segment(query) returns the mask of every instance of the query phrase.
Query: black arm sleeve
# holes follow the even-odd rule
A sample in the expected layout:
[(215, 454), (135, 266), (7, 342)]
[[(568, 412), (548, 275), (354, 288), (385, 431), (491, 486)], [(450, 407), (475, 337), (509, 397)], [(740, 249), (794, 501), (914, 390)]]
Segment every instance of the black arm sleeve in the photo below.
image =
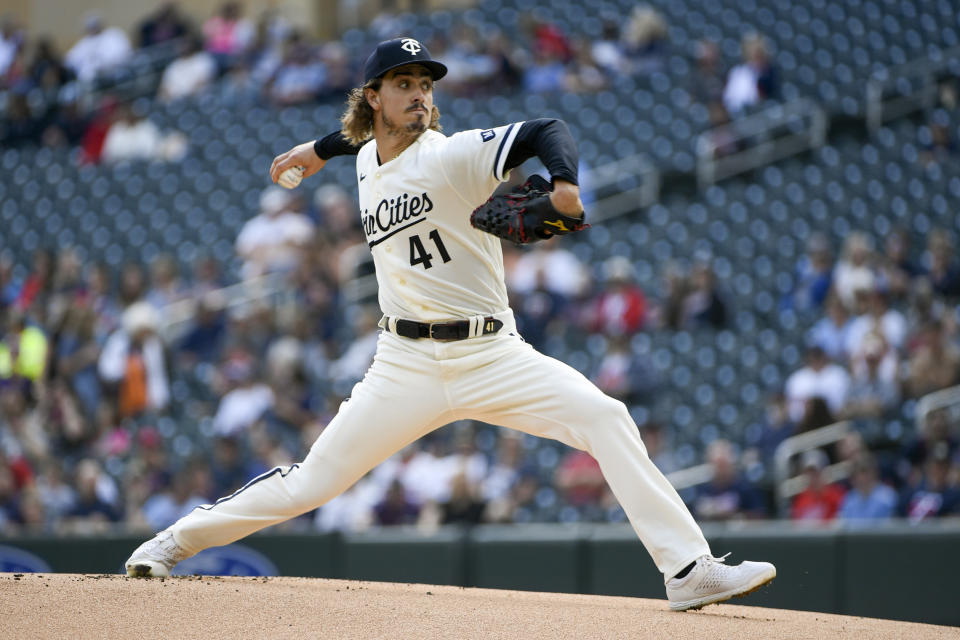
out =
[(517, 134), (504, 164), (504, 172), (520, 165), (531, 157), (536, 156), (541, 160), (553, 178), (559, 178), (578, 186), (578, 152), (576, 144), (565, 122), (561, 120), (549, 118), (542, 118), (524, 122)]
[(337, 131), (315, 141), (314, 146), (314, 150), (317, 156), (324, 160), (328, 160), (333, 157), (344, 155), (357, 155), (361, 147), (353, 145), (345, 139), (340, 131)]

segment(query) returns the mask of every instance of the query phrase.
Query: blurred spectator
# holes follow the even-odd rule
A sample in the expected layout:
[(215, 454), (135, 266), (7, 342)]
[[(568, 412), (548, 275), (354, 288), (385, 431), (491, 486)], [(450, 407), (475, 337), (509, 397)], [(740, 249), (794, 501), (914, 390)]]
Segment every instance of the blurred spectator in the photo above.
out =
[(216, 77), (216, 62), (210, 53), (203, 50), (201, 41), (195, 37), (188, 37), (178, 48), (179, 56), (169, 64), (164, 71), (158, 92), (159, 100), (170, 101), (196, 94), (210, 85)]
[(103, 381), (116, 387), (117, 407), (121, 417), (135, 416), (147, 410), (163, 410), (169, 402), (170, 392), (164, 360), (163, 346), (157, 334), (159, 327), (157, 313), (147, 302), (133, 304), (124, 311), (121, 328), (113, 332), (106, 341), (98, 361), (98, 370)]
[(628, 338), (620, 334), (614, 334), (593, 378), (594, 383), (606, 394), (630, 404), (635, 404), (647, 399), (656, 386), (656, 377), (645, 359), (633, 353)]
[(795, 434), (796, 430), (796, 424), (789, 416), (786, 397), (783, 393), (775, 393), (770, 398), (767, 403), (763, 425), (754, 444), (757, 448), (761, 459), (767, 465), (773, 462), (775, 451), (784, 440)]
[(187, 19), (181, 14), (177, 2), (169, 1), (159, 5), (155, 12), (147, 16), (139, 25), (139, 47), (148, 47), (186, 36), (190, 29)]
[(542, 282), (546, 291), (557, 295), (567, 301), (577, 297), (585, 290), (587, 283), (587, 272), (576, 255), (556, 242), (546, 242), (522, 253), (508, 275), (508, 283), (513, 294), (521, 296), (532, 293), (538, 282)]
[(76, 305), (69, 310), (56, 344), (56, 365), (57, 375), (68, 381), (76, 394), (86, 415), (91, 418), (100, 404), (101, 395), (100, 383), (97, 372), (97, 364), (100, 354), (100, 347), (95, 336), (96, 322), (96, 315), (90, 307), (85, 305)]
[(157, 126), (127, 103), (121, 103), (117, 107), (113, 123), (110, 127), (104, 140), (101, 157), (104, 162), (116, 162), (128, 160), (176, 160), (182, 158), (186, 151), (187, 142), (183, 135), (177, 132), (164, 136)]
[(562, 458), (554, 474), (554, 484), (567, 503), (576, 507), (581, 507), (599, 503), (606, 488), (606, 483), (598, 463), (591, 455), (584, 451), (576, 449), (570, 449)]
[(711, 109), (716, 105), (723, 108), (724, 115), (729, 119), (722, 101), (724, 88), (724, 82), (721, 64), (720, 50), (716, 43), (711, 40), (704, 39), (696, 42), (694, 54), (696, 65), (691, 93), (697, 97), (697, 101), (703, 104), (711, 105)]
[[(24, 311), (39, 307), (42, 308), (46, 306), (47, 300), (53, 286), (54, 260), (52, 252), (44, 247), (34, 251), (31, 260), (31, 271), (20, 288), (15, 304), (17, 308)], [(36, 307), (34, 302), (38, 303)]]
[(98, 461), (89, 458), (78, 462), (75, 474), (76, 502), (64, 519), (65, 533), (82, 534), (102, 533), (108, 530), (110, 524), (118, 522), (122, 516), (106, 497), (112, 490), (105, 487), (115, 487), (109, 477), (104, 474)]
[(919, 481), (924, 466), (931, 459), (933, 452), (939, 448), (946, 448), (947, 456), (951, 458), (957, 455), (960, 444), (956, 433), (952, 433), (951, 417), (948, 409), (943, 408), (928, 412), (916, 438), (906, 446), (904, 452), (903, 458), (911, 467), (906, 473), (900, 472), (907, 484), (916, 485)]
[(877, 277), (872, 265), (872, 244), (868, 236), (860, 232), (852, 232), (845, 241), (843, 252), (835, 268), (833, 282), (834, 291), (846, 305), (852, 308), (855, 302), (855, 295), (858, 290), (873, 291), (877, 284)]
[(838, 514), (838, 518), (845, 521), (849, 528), (865, 528), (873, 526), (873, 522), (890, 519), (896, 514), (897, 498), (895, 491), (888, 486), (879, 482), (876, 460), (870, 453), (862, 453), (854, 461), (851, 481), (852, 489), (845, 496)]
[(737, 457), (730, 442), (720, 439), (712, 442), (707, 449), (706, 458), (712, 469), (711, 479), (708, 483), (698, 486), (692, 506), (693, 513), (698, 520), (727, 520), (762, 517), (765, 511), (762, 499), (754, 487), (750, 486), (738, 473)]
[(197, 259), (192, 266), (192, 274), (191, 281), (189, 285), (189, 295), (195, 299), (199, 299), (203, 296), (209, 293), (220, 289), (226, 285), (221, 272), (221, 265), (216, 259), (208, 255), (204, 255)]
[(22, 390), (28, 390), (41, 381), (47, 366), (47, 360), (50, 347), (47, 336), (41, 328), (30, 323), (22, 312), (8, 309), (6, 314), (0, 313), (0, 384), (11, 383)]
[(551, 55), (544, 52), (538, 52), (525, 72), (524, 79), (524, 90), (529, 93), (556, 93), (566, 89), (566, 68), (561, 58), (555, 55)]
[(285, 44), (282, 62), (270, 80), (267, 92), (271, 100), (279, 106), (298, 104), (314, 100), (323, 92), (326, 80), (326, 69), (311, 46), (302, 40), (297, 33)]
[(189, 469), (184, 469), (174, 476), (171, 485), (166, 491), (152, 495), (143, 505), (143, 514), (146, 522), (152, 530), (157, 531), (164, 529), (186, 515), (196, 507), (208, 502), (205, 496), (195, 493), (193, 480)]
[(72, 79), (73, 75), (63, 62), (51, 38), (39, 38), (34, 45), (34, 53), (28, 69), (28, 76), (32, 87), (40, 89), (52, 98), (57, 98), (59, 90)]
[(214, 496), (228, 496), (246, 484), (249, 480), (266, 471), (265, 467), (247, 461), (243, 450), (241, 437), (222, 436), (214, 439), (210, 469), (212, 476)]
[(416, 523), (420, 513), (419, 507), (408, 500), (403, 486), (396, 478), (390, 485), (384, 498), (373, 509), (376, 523), (383, 526), (402, 525), (408, 525)]
[(518, 47), (501, 32), (497, 32), (487, 40), (487, 52), (492, 61), (494, 70), (491, 76), (488, 88), (515, 88), (521, 84), (524, 72), (522, 61), (523, 57)]
[(628, 258), (616, 256), (607, 260), (603, 265), (604, 279), (604, 289), (590, 304), (586, 309), (585, 319), (588, 329), (592, 332), (600, 332), (610, 335), (630, 335), (644, 328), (647, 310), (647, 301), (643, 291), (635, 282), (634, 268)]
[(723, 101), (730, 115), (737, 116), (746, 108), (768, 99), (776, 99), (778, 92), (778, 85), (775, 71), (770, 61), (765, 37), (756, 33), (751, 33), (744, 36), (741, 43), (743, 62), (730, 70), (723, 94)]
[[(826, 298), (831, 288), (833, 277), (833, 269), (832, 258), (829, 241), (823, 233), (813, 232), (807, 242), (806, 255), (799, 260), (795, 269), (793, 288), (791, 293), (785, 301), (784, 306), (802, 311), (818, 309)], [(841, 302), (849, 308), (850, 302), (841, 296)]]
[(533, 41), (532, 49), (537, 56), (541, 55), (551, 59), (555, 59), (563, 63), (570, 61), (573, 55), (572, 48), (567, 37), (559, 27), (555, 24), (544, 20), (534, 19), (531, 26), (531, 33)]
[(12, 470), (4, 458), (0, 455), (0, 533), (8, 534), (13, 533), (17, 524), (22, 519), (18, 502), (18, 493), (16, 489)]
[(913, 342), (907, 363), (904, 384), (904, 393), (909, 397), (919, 397), (931, 392), (951, 386), (960, 381), (960, 350), (951, 342), (944, 329), (943, 323), (935, 320), (927, 323), (920, 328)]
[(179, 344), (179, 355), (182, 364), (189, 366), (197, 362), (212, 363), (220, 358), (226, 336), (226, 327), (225, 316), (221, 309), (221, 302), (215, 294), (209, 293), (200, 297), (197, 303), (196, 312), (192, 319)]
[(93, 115), (82, 135), (80, 160), (81, 164), (96, 164), (100, 162), (106, 137), (115, 120), (116, 99), (107, 95), (100, 102), (98, 108)]
[(0, 252), (0, 314), (4, 308), (13, 304), (17, 297), (18, 293), (18, 283), (15, 281), (14, 272), (15, 263), (11, 255), (6, 252)]
[(161, 254), (154, 258), (150, 265), (150, 275), (151, 285), (145, 296), (145, 300), (153, 306), (157, 311), (162, 313), (167, 306), (184, 299), (188, 293), (187, 288), (180, 278), (178, 264), (171, 254)]
[(613, 77), (630, 74), (630, 62), (625, 52), (625, 48), (620, 37), (620, 24), (610, 19), (605, 19), (601, 37), (594, 41), (591, 48), (591, 55), (598, 67)]
[[(921, 162), (925, 165), (944, 162), (956, 156), (957, 152), (957, 146), (950, 133), (949, 122), (949, 117), (943, 112), (938, 112), (930, 122), (926, 131), (921, 129), (921, 140), (922, 152), (920, 156)], [(936, 116), (942, 113), (942, 118)]]
[(0, 87), (5, 86), (4, 77), (10, 69), (18, 53), (24, 45), (25, 41), (25, 32), (21, 29), (12, 15), (8, 14), (0, 18)]
[(950, 299), (955, 300), (960, 296), (960, 264), (955, 257), (954, 242), (948, 230), (936, 229), (929, 233), (926, 260), (929, 266), (927, 276), (932, 283), (935, 292)]
[[(899, 405), (900, 396), (897, 381), (897, 362), (895, 354), (887, 346), (882, 337), (876, 334), (869, 334), (863, 344), (861, 360), (853, 369), (854, 374), (846, 404), (840, 414), (841, 418), (879, 418)], [(883, 366), (886, 357), (892, 364), (885, 372)]]
[(808, 333), (807, 340), (808, 344), (821, 348), (829, 358), (837, 362), (846, 362), (849, 355), (847, 350), (850, 343), (850, 335), (853, 324), (847, 308), (841, 300), (836, 295), (829, 295), (824, 303), (826, 315), (815, 323)]
[(255, 33), (252, 23), (242, 16), (242, 7), (239, 2), (230, 1), (223, 4), (217, 13), (206, 21), (203, 26), (203, 32), (205, 39), (205, 47), (216, 59), (221, 70), (225, 70), (231, 67), (253, 42)]
[(320, 59), (326, 70), (326, 77), (323, 89), (323, 95), (339, 98), (347, 94), (354, 85), (353, 73), (348, 52), (345, 46), (337, 41), (324, 43), (320, 49)]
[(785, 384), (785, 395), (787, 399), (790, 418), (797, 422), (802, 420), (806, 411), (806, 400), (815, 397), (820, 397), (824, 399), (830, 412), (836, 414), (845, 404), (850, 384), (849, 374), (841, 367), (830, 362), (823, 350), (815, 345), (807, 349), (807, 364), (789, 376)]
[(667, 24), (663, 17), (656, 9), (646, 4), (635, 6), (624, 29), (623, 38), (627, 53), (633, 60), (633, 69), (635, 73), (647, 73), (660, 69), (665, 51), (667, 32)]
[(469, 525), (478, 524), (482, 521), (486, 507), (486, 503), (479, 494), (476, 485), (470, 482), (465, 473), (461, 472), (452, 477), (449, 499), (440, 505), (441, 519), (441, 524), (465, 524)]
[(814, 449), (806, 452), (803, 456), (801, 466), (802, 471), (807, 481), (807, 487), (793, 498), (791, 510), (791, 519), (796, 520), (819, 521), (828, 521), (833, 519), (836, 515), (844, 498), (845, 492), (843, 487), (835, 483), (825, 484), (822, 475), (828, 461), (826, 453), (819, 449)]
[(579, 93), (600, 91), (606, 87), (608, 83), (607, 78), (593, 59), (589, 45), (585, 40), (578, 38), (573, 43), (574, 58), (566, 68), (565, 87), (567, 91)]
[(835, 415), (829, 408), (826, 400), (820, 396), (812, 396), (805, 399), (803, 414), (797, 423), (795, 434), (801, 434), (827, 426), (836, 422)]
[(251, 278), (270, 272), (279, 271), (288, 272), (294, 270), (300, 261), (303, 249), (314, 235), (314, 227), (305, 215), (292, 209), (294, 203), (287, 190), (277, 186), (270, 186), (263, 191), (260, 198), (260, 213), (248, 221), (241, 230), (236, 241), (237, 254), (245, 261), (242, 271), (245, 278)]
[(59, 460), (53, 460), (41, 466), (35, 485), (39, 499), (43, 502), (45, 514), (54, 522), (58, 522), (63, 516), (71, 511), (76, 501), (76, 495), (74, 489), (67, 482), (64, 476), (65, 472)]
[(698, 263), (693, 267), (690, 282), (690, 286), (682, 302), (682, 314), (681, 325), (687, 327), (709, 327), (715, 329), (721, 329), (725, 327), (727, 320), (726, 304), (717, 291), (715, 277), (712, 269), (708, 263)]
[(216, 434), (224, 437), (240, 436), (250, 428), (274, 404), (274, 395), (269, 386), (257, 381), (254, 372), (254, 363), (246, 354), (238, 354), (228, 359), (224, 366), (224, 377), (228, 385), (213, 419), (213, 427)]
[(142, 300), (146, 294), (147, 288), (147, 284), (145, 270), (141, 264), (133, 262), (127, 262), (122, 265), (120, 272), (118, 298), (119, 302), (124, 308)]
[(894, 302), (901, 302), (907, 298), (912, 280), (922, 273), (920, 267), (911, 260), (909, 235), (907, 231), (901, 228), (895, 228), (888, 233), (884, 242), (884, 254), (879, 258), (878, 271), (878, 278), (880, 287)]
[(482, 488), (483, 498), (490, 503), (500, 505), (493, 510), (503, 513), (507, 517), (512, 510), (512, 505), (509, 505), (512, 488), (519, 479), (524, 466), (523, 436), (514, 432), (503, 431), (498, 439), (496, 455), (483, 481)]
[(97, 14), (89, 14), (84, 20), (85, 35), (67, 52), (65, 61), (81, 81), (90, 82), (100, 74), (108, 72), (129, 61), (132, 50), (127, 36), (121, 29), (114, 27), (105, 28), (101, 17)]
[(878, 289), (870, 292), (860, 289), (857, 295), (864, 295), (867, 300), (865, 313), (857, 317), (852, 321), (847, 338), (846, 350), (849, 355), (855, 357), (863, 348), (863, 343), (868, 335), (876, 331), (891, 348), (897, 350), (904, 346), (907, 330), (907, 323), (902, 313), (890, 307), (889, 299), (886, 293)]
[(938, 443), (932, 450), (930, 458), (925, 465), (923, 478), (918, 486), (906, 489), (901, 498), (900, 513), (914, 523), (931, 518), (954, 515), (960, 512), (960, 488), (951, 485), (950, 473), (951, 463), (949, 448), (943, 443)]
[(0, 386), (0, 457), (5, 458), (15, 474), (17, 487), (28, 484), (33, 475), (33, 463), (48, 461), (51, 457), (51, 434), (47, 431), (48, 427), (44, 409), (39, 403), (31, 403), (25, 393), (19, 388), (12, 386)]

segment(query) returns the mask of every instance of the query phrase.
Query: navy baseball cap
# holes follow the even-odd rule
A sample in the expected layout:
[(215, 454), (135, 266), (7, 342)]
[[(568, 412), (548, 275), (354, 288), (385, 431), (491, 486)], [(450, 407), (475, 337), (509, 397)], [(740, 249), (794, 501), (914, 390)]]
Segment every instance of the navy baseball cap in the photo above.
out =
[(408, 64), (416, 63), (425, 66), (430, 72), (434, 80), (438, 80), (447, 74), (447, 67), (441, 63), (433, 60), (426, 46), (414, 38), (405, 37), (385, 41), (380, 43), (366, 61), (364, 69), (364, 84), (372, 79), (382, 76), (392, 69)]

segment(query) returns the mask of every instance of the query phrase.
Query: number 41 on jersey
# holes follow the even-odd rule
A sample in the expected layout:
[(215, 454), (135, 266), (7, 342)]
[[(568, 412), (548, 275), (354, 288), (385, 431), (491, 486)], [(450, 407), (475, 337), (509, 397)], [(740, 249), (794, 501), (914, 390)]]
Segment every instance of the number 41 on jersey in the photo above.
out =
[[(434, 256), (426, 251), (425, 246), (417, 234), (410, 236), (410, 262), (411, 266), (415, 266), (419, 264), (423, 264), (425, 270), (431, 268)], [(451, 260), (451, 259), (440, 237), (438, 230), (435, 229), (430, 232), (428, 236), (435, 246), (444, 264)]]

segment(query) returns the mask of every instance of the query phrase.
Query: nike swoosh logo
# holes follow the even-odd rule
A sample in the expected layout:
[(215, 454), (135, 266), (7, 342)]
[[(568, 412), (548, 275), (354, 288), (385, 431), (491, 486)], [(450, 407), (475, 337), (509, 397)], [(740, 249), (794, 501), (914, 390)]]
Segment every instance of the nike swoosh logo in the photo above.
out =
[(544, 220), (544, 224), (552, 226), (556, 228), (561, 231), (569, 232), (570, 230), (565, 225), (562, 221), (550, 221)]
[(366, 175), (361, 174), (359, 180), (362, 181), (366, 178)]

